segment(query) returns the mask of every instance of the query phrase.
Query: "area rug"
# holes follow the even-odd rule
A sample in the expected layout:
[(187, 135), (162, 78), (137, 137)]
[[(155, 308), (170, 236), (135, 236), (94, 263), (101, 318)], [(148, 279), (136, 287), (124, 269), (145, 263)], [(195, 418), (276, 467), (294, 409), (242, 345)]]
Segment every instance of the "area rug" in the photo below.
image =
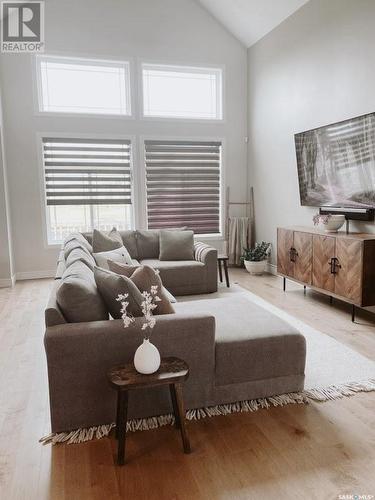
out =
[[(185, 417), (189, 420), (197, 420), (202, 418), (238, 412), (251, 412), (263, 408), (267, 408), (289, 404), (307, 404), (312, 401), (322, 402), (351, 396), (359, 392), (375, 391), (375, 362), (365, 357), (326, 334), (313, 328), (282, 310), (276, 307), (254, 294), (237, 285), (233, 285), (228, 289), (221, 286), (218, 292), (209, 296), (213, 300), (234, 294), (238, 294), (266, 309), (289, 323), (296, 328), (305, 336), (307, 348), (305, 379), (305, 390), (300, 393), (285, 394), (272, 397), (253, 400), (242, 401), (211, 407), (188, 410)], [(116, 424), (112, 423), (87, 429), (79, 429), (66, 433), (52, 434), (41, 439), (44, 444), (64, 442), (69, 444), (82, 442), (107, 436)], [(132, 420), (127, 423), (127, 431), (146, 430), (174, 423), (174, 418), (172, 414), (155, 417)], [(207, 295), (180, 298), (179, 301), (185, 301), (207, 299)]]

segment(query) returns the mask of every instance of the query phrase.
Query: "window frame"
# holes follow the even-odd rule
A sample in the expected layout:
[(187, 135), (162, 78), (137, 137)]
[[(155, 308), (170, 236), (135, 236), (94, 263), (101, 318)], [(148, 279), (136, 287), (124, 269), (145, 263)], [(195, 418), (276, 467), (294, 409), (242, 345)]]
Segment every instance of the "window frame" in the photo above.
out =
[(139, 173), (139, 188), (138, 190), (141, 194), (139, 201), (142, 218), (142, 227), (148, 231), (147, 190), (146, 165), (145, 148), (145, 140), (185, 141), (216, 141), (221, 142), (220, 186), (219, 211), (220, 216), (219, 225), (219, 233), (198, 234), (194, 234), (194, 239), (207, 241), (211, 240), (220, 241), (225, 241), (225, 197), (226, 175), (226, 141), (224, 137), (220, 136), (189, 136), (185, 135), (181, 136), (155, 135), (139, 135), (139, 160), (140, 164)]
[(95, 139), (99, 140), (108, 139), (117, 139), (129, 140), (131, 144), (131, 160), (130, 164), (131, 172), (131, 194), (133, 203), (131, 205), (131, 227), (134, 229), (137, 225), (137, 214), (140, 209), (136, 193), (136, 177), (135, 173), (137, 169), (135, 168), (137, 155), (137, 144), (135, 135), (121, 134), (99, 134), (95, 133), (91, 134), (85, 133), (58, 133), (50, 130), (36, 133), (37, 152), (39, 168), (39, 188), (40, 192), (42, 225), (44, 248), (46, 249), (61, 248), (62, 241), (50, 241), (50, 236), (51, 232), (45, 188), (44, 160), (43, 149), (43, 137), (47, 137), (52, 136), (57, 138), (76, 139)]
[[(138, 78), (138, 103), (140, 119), (147, 121), (158, 121), (184, 123), (224, 124), (226, 122), (225, 105), (226, 101), (225, 96), (225, 65), (201, 64), (193, 63), (191, 64), (177, 63), (170, 61), (162, 61), (141, 60), (138, 64), (138, 70), (137, 74)], [(144, 115), (143, 72), (144, 66), (153, 66), (165, 69), (196, 70), (211, 70), (220, 72), (221, 104), (221, 118), (190, 118), (185, 116), (177, 117), (154, 116)]]
[[(132, 68), (133, 64), (131, 58), (121, 59), (104, 59), (91, 57), (48, 54), (36, 54), (33, 59), (34, 89), (34, 94), (35, 114), (42, 116), (85, 118), (93, 118), (117, 119), (125, 120), (134, 119), (134, 81)], [(46, 60), (53, 62), (58, 62), (100, 65), (111, 65), (125, 68), (125, 89), (126, 103), (129, 109), (129, 114), (113, 114), (109, 113), (60, 111), (46, 111), (42, 109), (43, 99), (41, 63)]]

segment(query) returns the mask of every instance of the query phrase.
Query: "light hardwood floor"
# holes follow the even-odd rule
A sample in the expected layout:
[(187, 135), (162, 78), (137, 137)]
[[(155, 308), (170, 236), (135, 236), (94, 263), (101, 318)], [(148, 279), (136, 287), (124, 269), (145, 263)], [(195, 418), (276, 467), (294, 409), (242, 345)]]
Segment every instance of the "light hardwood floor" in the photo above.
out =
[[(344, 494), (375, 495), (375, 393), (359, 394), (354, 397), (320, 404), (298, 405), (207, 419), (188, 425), (193, 452), (190, 456), (182, 453), (178, 432), (169, 427), (129, 435), (127, 446), (128, 465), (121, 468), (114, 466), (116, 450), (114, 438), (104, 439), (79, 445), (41, 446), (37, 440), (49, 431), (49, 423), (46, 367), (43, 346), (43, 311), (52, 280), (37, 280), (17, 283), (14, 289), (0, 289), (0, 500), (87, 499), (222, 499), (335, 499)], [(339, 302), (330, 307), (327, 298), (310, 291), (304, 296), (301, 286), (289, 283), (285, 294), (281, 290), (281, 279), (271, 276), (251, 277), (242, 270), (231, 270), (231, 279), (312, 326), (332, 336), (368, 357), (375, 359), (375, 316), (360, 315), (356, 324), (351, 323), (348, 306)]]

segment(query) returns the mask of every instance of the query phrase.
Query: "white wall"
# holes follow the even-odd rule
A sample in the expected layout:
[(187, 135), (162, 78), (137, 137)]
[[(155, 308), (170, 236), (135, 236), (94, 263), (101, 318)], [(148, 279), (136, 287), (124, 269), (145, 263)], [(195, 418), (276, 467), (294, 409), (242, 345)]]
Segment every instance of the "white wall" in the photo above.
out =
[(141, 135), (158, 135), (208, 137), (225, 137), (225, 176), (235, 199), (245, 200), (247, 186), (246, 146), (244, 139), (247, 134), (246, 97), (247, 92), (246, 73), (246, 50), (196, 2), (191, 0), (47, 0), (45, 25), (46, 53), (104, 58), (132, 59), (133, 71), (140, 59), (154, 61), (199, 65), (225, 65), (225, 123), (213, 124), (110, 119), (86, 118), (56, 118), (37, 115), (33, 98), (32, 57), (28, 55), (1, 55), (0, 69), (4, 103), (5, 133), (16, 272), (18, 277), (42, 276), (54, 271), (57, 252), (57, 248), (47, 248), (44, 241), (39, 177), (41, 166), (38, 162), (36, 132), (45, 132)]
[[(317, 209), (300, 207), (294, 141), (294, 133), (375, 111), (375, 68), (374, 59), (375, 37), (375, 0), (311, 0), (309, 2), (256, 44), (248, 50), (248, 83), (249, 167), (250, 182), (254, 184), (257, 240), (273, 241), (273, 262), (276, 256), (276, 226), (295, 225), (312, 225), (311, 218)], [(356, 225), (364, 231), (375, 232), (374, 223)]]
[(10, 226), (10, 216), (8, 192), (7, 179), (7, 174), (4, 143), (3, 134), (3, 121), (1, 101), (1, 88), (0, 90), (0, 287), (7, 286), (11, 286), (14, 276), (12, 249)]

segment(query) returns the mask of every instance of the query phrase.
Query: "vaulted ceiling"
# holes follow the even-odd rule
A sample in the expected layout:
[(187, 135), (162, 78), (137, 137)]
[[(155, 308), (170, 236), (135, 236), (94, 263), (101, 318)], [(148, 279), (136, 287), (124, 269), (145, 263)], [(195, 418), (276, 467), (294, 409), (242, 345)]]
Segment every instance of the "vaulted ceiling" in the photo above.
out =
[(206, 9), (239, 40), (247, 47), (252, 45), (272, 30), (284, 20), (305, 4), (308, 0), (198, 0)]

